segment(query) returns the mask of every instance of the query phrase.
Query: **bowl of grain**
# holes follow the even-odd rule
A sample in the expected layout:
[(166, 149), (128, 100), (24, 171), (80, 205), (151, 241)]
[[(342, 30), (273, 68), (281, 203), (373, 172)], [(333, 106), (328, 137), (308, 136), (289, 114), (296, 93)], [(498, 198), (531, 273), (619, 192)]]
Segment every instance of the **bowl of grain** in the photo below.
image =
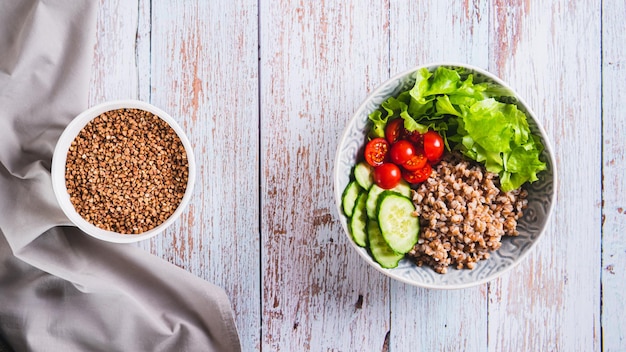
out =
[(155, 236), (173, 223), (183, 212), (191, 196), (195, 180), (195, 162), (192, 147), (183, 130), (169, 114), (151, 104), (134, 100), (124, 100), (104, 103), (86, 110), (73, 119), (63, 132), (55, 148), (51, 167), (52, 185), (58, 203), (70, 221), (87, 234), (102, 240), (119, 243), (137, 242)]
[[(525, 100), (506, 83), (486, 70), (470, 65), (444, 62), (418, 66), (394, 76), (372, 91), (348, 122), (338, 142), (334, 173), (334, 192), (337, 210), (344, 232), (352, 246), (366, 263), (393, 279), (416, 286), (437, 289), (460, 289), (485, 283), (502, 275), (520, 263), (538, 243), (547, 226), (555, 204), (557, 175), (551, 144), (537, 117)], [(394, 235), (380, 236), (382, 218), (378, 215), (371, 216), (370, 209), (358, 211), (360, 196), (366, 205), (377, 184), (371, 174), (368, 182), (360, 182), (355, 166), (366, 162), (364, 155), (365, 145), (375, 137), (381, 137), (393, 145), (385, 134), (386, 123), (396, 118), (401, 110), (404, 121), (410, 115), (412, 122), (403, 124), (405, 134), (407, 126), (416, 126), (413, 122), (437, 129), (448, 139), (443, 157), (433, 163), (427, 180), (416, 184), (408, 183), (410, 191), (394, 190), (411, 200), (412, 206), (407, 213), (418, 218), (419, 230), (410, 250), (398, 252), (391, 248)], [(483, 134), (480, 138), (515, 150), (493, 155), (476, 150), (479, 139), (474, 135), (468, 138), (469, 132), (487, 104), (505, 113), (489, 117), (495, 122), (486, 124), (486, 130), (506, 121), (511, 116), (520, 120), (512, 125), (523, 127), (521, 131), (512, 127)], [(528, 167), (533, 169), (526, 182), (512, 174)], [(498, 173), (497, 165), (484, 162), (485, 155), (504, 165)], [(510, 142), (502, 143), (502, 136), (510, 136)], [(526, 149), (513, 147), (518, 141)], [(378, 199), (377, 207), (379, 212), (383, 202)], [(534, 155), (523, 154), (529, 149)]]

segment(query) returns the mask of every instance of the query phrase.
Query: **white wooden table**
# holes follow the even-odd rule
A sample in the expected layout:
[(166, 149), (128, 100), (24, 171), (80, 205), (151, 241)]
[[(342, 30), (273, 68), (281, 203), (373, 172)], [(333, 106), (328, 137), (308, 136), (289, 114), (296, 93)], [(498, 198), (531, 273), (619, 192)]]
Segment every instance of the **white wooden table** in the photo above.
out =
[[(167, 110), (184, 127), (194, 146), (199, 168), (196, 193), (184, 217), (164, 234), (139, 246), (225, 289), (231, 298), (244, 351), (410, 351), (626, 351), (626, 203), (624, 102), (626, 75), (626, 4), (620, 0), (411, 1), (387, 0), (298, 1), (290, 0), (140, 1), (101, 0), (90, 104), (121, 98), (139, 98)], [(396, 282), (365, 266), (343, 235), (334, 206), (332, 177), (335, 148), (344, 125), (369, 91), (393, 74), (419, 64), (444, 60), (470, 63), (493, 72), (516, 88), (533, 108), (553, 141), (559, 172), (557, 207), (547, 232), (531, 255), (520, 265), (501, 278), (478, 287), (455, 291), (426, 290)]]

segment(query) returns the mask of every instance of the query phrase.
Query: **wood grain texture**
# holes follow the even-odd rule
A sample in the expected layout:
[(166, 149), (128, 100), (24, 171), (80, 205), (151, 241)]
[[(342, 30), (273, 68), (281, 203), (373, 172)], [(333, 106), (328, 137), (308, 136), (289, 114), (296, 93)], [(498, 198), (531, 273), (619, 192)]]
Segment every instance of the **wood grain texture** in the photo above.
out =
[(151, 1), (147, 0), (139, 0), (137, 6), (137, 23), (135, 35), (135, 56), (134, 56), (137, 73), (137, 99), (142, 101), (151, 102), (151, 79), (152, 67), (150, 62), (151, 58), (151, 43), (152, 19), (151, 12), (152, 10)]
[(137, 99), (138, 70), (134, 60), (136, 51), (135, 38), (138, 20), (138, 1), (100, 0), (94, 56), (89, 103), (90, 106), (107, 101), (121, 99)]
[[(198, 164), (196, 193), (183, 217), (162, 235), (137, 245), (225, 289), (232, 302), (244, 351), (401, 351), (412, 349), (431, 351), (616, 351), (626, 350), (626, 270), (626, 206), (624, 202), (626, 153), (622, 110), (626, 72), (623, 23), (626, 13), (623, 1), (523, 0), (406, 1), (402, 0), (295, 1), (135, 1), (101, 0), (90, 104), (116, 99), (139, 98), (166, 110), (181, 124), (192, 142)], [(543, 239), (517, 268), (486, 285), (457, 291), (424, 290), (393, 281), (365, 265), (343, 234), (334, 205), (332, 177), (336, 145), (346, 123), (368, 93), (391, 75), (434, 60), (466, 62), (489, 70), (511, 84), (534, 110), (551, 139), (558, 167), (557, 207)]]
[[(488, 1), (446, 1), (436, 2), (392, 1), (390, 12), (390, 44), (390, 67), (391, 75), (407, 70), (413, 66), (442, 61), (467, 63), (488, 69)], [(403, 351), (409, 346), (415, 346), (416, 350), (427, 351), (483, 351), (487, 349), (487, 289), (486, 285), (463, 290), (441, 291), (417, 288), (393, 281), (391, 287), (391, 325), (390, 346), (392, 351)]]
[(602, 256), (602, 330), (604, 351), (626, 351), (626, 242), (623, 237), (626, 232), (626, 200), (624, 196), (626, 191), (626, 131), (623, 109), (624, 104), (626, 73), (626, 35), (623, 29), (626, 16), (626, 3), (617, 1), (604, 1), (602, 11), (602, 48), (603, 54), (602, 73), (603, 164)]
[(533, 109), (552, 142), (558, 170), (557, 203), (551, 222), (539, 244), (521, 264), (507, 275), (489, 284), (489, 351), (524, 350), (559, 351), (599, 351), (601, 346), (599, 309), (600, 259), (601, 132), (600, 47), (600, 2), (552, 1), (547, 7), (545, 1), (496, 1), (490, 13), (490, 27), (491, 69), (518, 91)]
[(227, 2), (184, 1), (172, 2), (152, 2), (151, 14), (150, 97), (152, 103), (170, 113), (186, 132), (194, 149), (197, 165), (196, 189), (188, 209), (178, 221), (162, 235), (150, 240), (150, 251), (208, 281), (224, 288), (231, 299), (244, 351), (258, 349), (260, 324), (259, 220), (258, 125), (258, 42), (257, 1), (237, 0)]
[(346, 2), (322, 1), (262, 1), (260, 10), (261, 56), (261, 132), (262, 199), (263, 351), (323, 351), (382, 350), (389, 325), (388, 279), (372, 269), (364, 266), (362, 260), (351, 247), (340, 226), (333, 196), (332, 174), (337, 142), (347, 121), (370, 90), (387, 76), (387, 18), (383, 3), (374, 0)]

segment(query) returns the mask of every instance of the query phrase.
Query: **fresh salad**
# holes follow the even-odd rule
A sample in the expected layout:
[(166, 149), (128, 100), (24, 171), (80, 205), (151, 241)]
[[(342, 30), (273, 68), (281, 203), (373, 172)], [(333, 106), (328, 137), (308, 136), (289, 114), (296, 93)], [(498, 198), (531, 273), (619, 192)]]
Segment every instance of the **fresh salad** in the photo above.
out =
[(531, 133), (525, 114), (517, 108), (511, 92), (496, 83), (488, 82), (474, 82), (475, 76), (464, 68), (449, 68), (441, 66), (432, 72), (425, 68), (419, 70), (412, 88), (384, 101), (378, 109), (369, 115), (370, 126), (362, 157), (354, 168), (351, 180), (343, 192), (342, 205), (352, 237), (357, 245), (368, 248), (373, 258), (384, 268), (394, 268), (419, 240), (420, 224), (411, 196), (411, 189), (430, 178), (433, 166), (437, 164), (445, 153), (457, 150), (465, 157), (483, 165), (487, 171), (498, 174), (500, 190), (506, 192), (520, 188), (524, 183), (536, 181), (538, 172), (546, 169), (546, 165), (539, 157), (543, 149), (539, 137)]

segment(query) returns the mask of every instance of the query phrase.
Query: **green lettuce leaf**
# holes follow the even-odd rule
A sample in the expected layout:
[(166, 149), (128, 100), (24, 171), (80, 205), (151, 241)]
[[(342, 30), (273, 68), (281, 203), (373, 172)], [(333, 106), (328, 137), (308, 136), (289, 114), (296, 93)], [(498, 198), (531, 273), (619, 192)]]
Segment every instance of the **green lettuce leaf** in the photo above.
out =
[(469, 108), (468, 112), (463, 118), (463, 129), (456, 133), (467, 133), (461, 137), (464, 154), (479, 162), (483, 163), (488, 171), (499, 173), (501, 189), (506, 192), (518, 188), (527, 181), (532, 182), (538, 180), (536, 173), (545, 169), (547, 165), (538, 158), (543, 148), (537, 137), (532, 136), (524, 113), (518, 110), (515, 105), (498, 102), (493, 97), (477, 102)]
[(385, 127), (388, 119), (385, 115), (385, 118), (380, 110), (375, 110), (369, 115), (369, 119), (372, 123), (368, 136), (370, 138), (385, 137)]
[(425, 68), (418, 70), (415, 83), (411, 89), (400, 93), (397, 97), (391, 97), (381, 104), (381, 108), (369, 114), (372, 125), (370, 136), (384, 137), (384, 129), (388, 121), (397, 118), (403, 118), (405, 129), (424, 133), (429, 130), (435, 130), (441, 135), (448, 150), (456, 149), (469, 158), (483, 164), (488, 171), (499, 174), (501, 190), (506, 191), (516, 189), (526, 182), (533, 182), (538, 179), (537, 173), (546, 169), (546, 164), (539, 159), (543, 148), (538, 137), (531, 133), (525, 114), (517, 108), (513, 94), (510, 90), (498, 84), (490, 82), (474, 82), (474, 76), (463, 68), (453, 69), (441, 66), (431, 72)]
[(435, 102), (436, 110), (436, 115), (438, 116), (447, 115), (445, 114), (461, 117), (461, 112), (457, 111), (451, 102), (448, 95), (442, 95), (436, 99), (436, 104)]
[(458, 91), (459, 86), (461, 78), (458, 72), (441, 66), (436, 69), (434, 73), (430, 82), (430, 85), (425, 95), (431, 96), (445, 94), (453, 94)]

